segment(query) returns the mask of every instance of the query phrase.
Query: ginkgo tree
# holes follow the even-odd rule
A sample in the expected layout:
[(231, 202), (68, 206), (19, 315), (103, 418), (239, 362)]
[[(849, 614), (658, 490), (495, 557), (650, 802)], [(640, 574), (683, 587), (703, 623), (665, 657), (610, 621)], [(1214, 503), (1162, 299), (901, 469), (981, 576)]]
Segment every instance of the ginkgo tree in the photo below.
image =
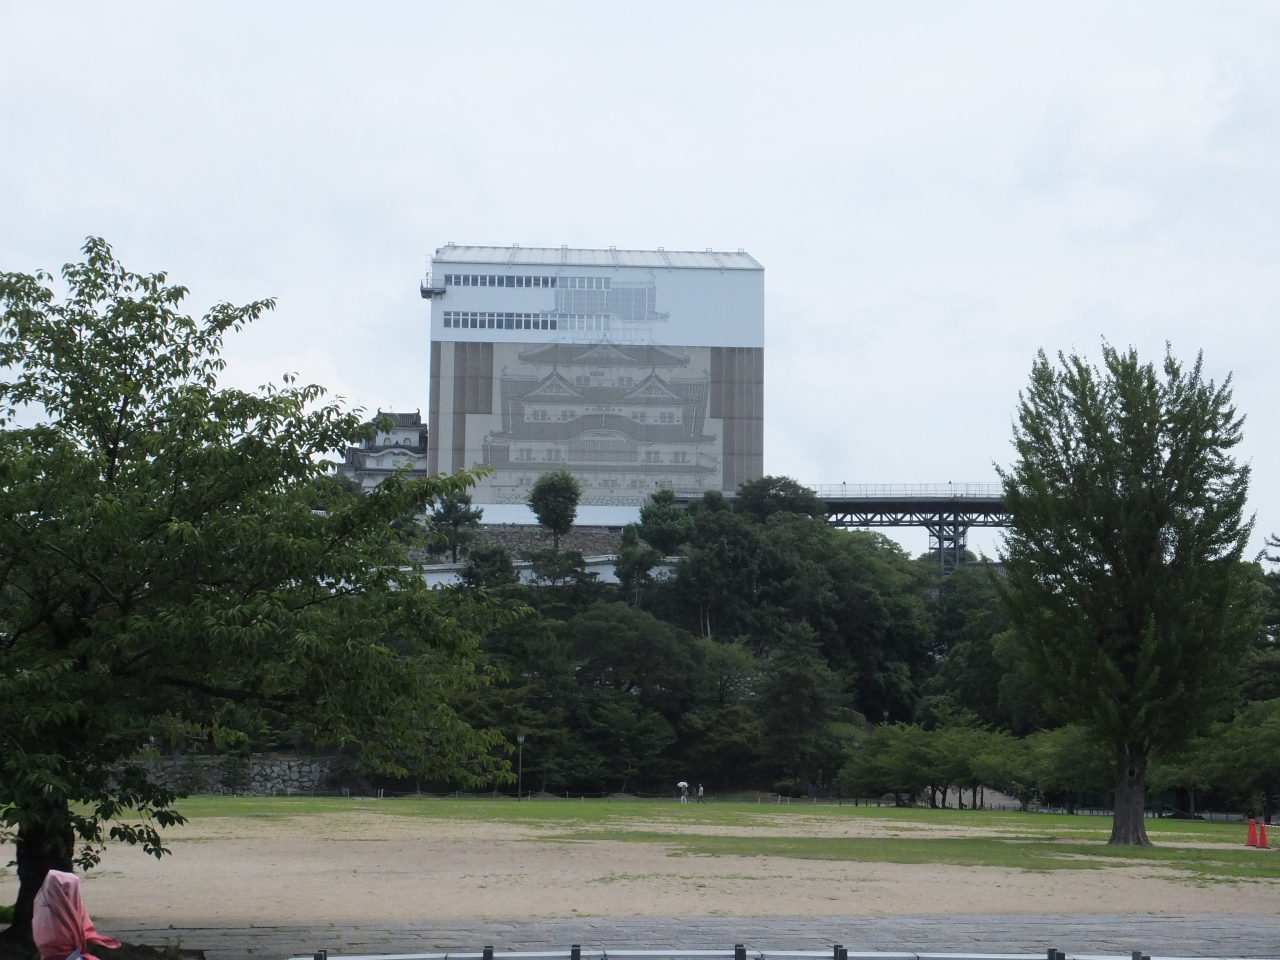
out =
[(224, 742), (285, 722), (320, 744), (346, 748), (372, 770), (473, 783), (505, 776), (504, 743), (497, 731), (471, 728), (450, 707), (459, 693), (482, 682), (477, 638), (509, 616), (481, 595), (427, 589), (391, 526), (396, 519), (463, 493), (475, 478), (467, 473), (413, 481), (394, 476), (366, 496), (332, 483), (333, 458), (371, 429), (359, 414), (291, 378), (253, 392), (219, 386), (223, 340), (272, 308), (272, 301), (216, 305), (198, 320), (182, 312), (186, 288), (124, 269), (104, 240), (90, 238), (82, 261), (62, 268), (62, 297), (49, 274), (0, 273), (0, 823), (16, 843), (19, 891), (9, 938), (29, 938), (32, 900), (48, 870), (93, 865), (104, 843), (115, 839), (163, 854), (161, 828), (183, 822), (173, 792), (154, 780), (139, 755), (154, 736), (196, 735)]
[(1056, 365), (1040, 352), (1019, 403), (1014, 430), (1015, 463), (1001, 474), (1010, 524), (1003, 551), (1005, 576), (998, 581), (1016, 648), (1043, 695), (1044, 710), (1060, 721), (1077, 724), (1098, 742), (1110, 745), (1116, 763), (1112, 844), (1147, 845), (1144, 806), (1147, 764), (1162, 754), (1178, 749), (1230, 708), (1239, 680), (1236, 667), (1261, 624), (1257, 574), (1243, 558), (1253, 523), (1245, 514), (1250, 467), (1235, 460), (1244, 422), (1233, 402), (1230, 378), (1218, 385), (1204, 376), (1201, 357), (1186, 368), (1167, 352), (1161, 367), (1141, 360), (1134, 349), (1119, 351), (1105, 344), (1101, 369), (1078, 355), (1061, 355)]

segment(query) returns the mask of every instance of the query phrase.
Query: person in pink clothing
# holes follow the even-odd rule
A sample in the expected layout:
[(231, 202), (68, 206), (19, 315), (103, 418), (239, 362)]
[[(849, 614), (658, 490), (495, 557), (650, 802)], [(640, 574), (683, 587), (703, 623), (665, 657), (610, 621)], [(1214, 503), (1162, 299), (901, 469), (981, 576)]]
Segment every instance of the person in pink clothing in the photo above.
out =
[(115, 949), (121, 946), (120, 941), (102, 935), (97, 932), (82, 902), (80, 878), (72, 873), (50, 870), (34, 900), (32, 924), (33, 939), (39, 951), (41, 960), (67, 960), (77, 954), (85, 960), (99, 960), (87, 951), (90, 945)]

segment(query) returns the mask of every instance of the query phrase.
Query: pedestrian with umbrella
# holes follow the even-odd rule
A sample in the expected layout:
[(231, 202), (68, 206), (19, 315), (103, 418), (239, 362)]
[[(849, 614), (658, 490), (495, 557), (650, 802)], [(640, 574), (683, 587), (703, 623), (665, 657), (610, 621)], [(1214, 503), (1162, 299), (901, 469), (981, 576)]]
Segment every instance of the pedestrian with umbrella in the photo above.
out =
[(680, 789), (680, 802), (686, 804), (689, 802), (688, 791), (689, 784), (684, 781), (679, 781), (676, 786)]

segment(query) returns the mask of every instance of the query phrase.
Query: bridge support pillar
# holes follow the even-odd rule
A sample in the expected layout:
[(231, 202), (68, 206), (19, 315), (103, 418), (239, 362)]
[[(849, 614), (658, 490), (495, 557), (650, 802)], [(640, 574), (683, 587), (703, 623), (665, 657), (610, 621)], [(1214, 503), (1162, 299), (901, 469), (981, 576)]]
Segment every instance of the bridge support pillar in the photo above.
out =
[(964, 562), (969, 527), (957, 513), (941, 513), (929, 518), (926, 524), (930, 537), (930, 549), (938, 558), (940, 575), (945, 578), (955, 572)]

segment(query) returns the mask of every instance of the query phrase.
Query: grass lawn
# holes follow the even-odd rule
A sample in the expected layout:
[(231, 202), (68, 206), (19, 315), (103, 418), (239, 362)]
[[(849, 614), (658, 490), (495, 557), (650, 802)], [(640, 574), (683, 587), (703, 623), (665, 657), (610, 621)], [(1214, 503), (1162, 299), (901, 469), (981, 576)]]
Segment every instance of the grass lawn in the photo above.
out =
[(1280, 852), (1246, 849), (1243, 825), (1152, 819), (1147, 825), (1153, 848), (1108, 847), (1109, 818), (1000, 812), (740, 803), (678, 804), (668, 801), (489, 800), (196, 797), (179, 802), (179, 810), (190, 818), (324, 818), (354, 814), (377, 817), (423, 817), (455, 822), (478, 821), (506, 823), (530, 828), (539, 842), (588, 843), (601, 840), (665, 844), (674, 855), (757, 856), (913, 864), (936, 863), (1014, 868), (1037, 871), (1147, 866), (1197, 882), (1280, 880)]

